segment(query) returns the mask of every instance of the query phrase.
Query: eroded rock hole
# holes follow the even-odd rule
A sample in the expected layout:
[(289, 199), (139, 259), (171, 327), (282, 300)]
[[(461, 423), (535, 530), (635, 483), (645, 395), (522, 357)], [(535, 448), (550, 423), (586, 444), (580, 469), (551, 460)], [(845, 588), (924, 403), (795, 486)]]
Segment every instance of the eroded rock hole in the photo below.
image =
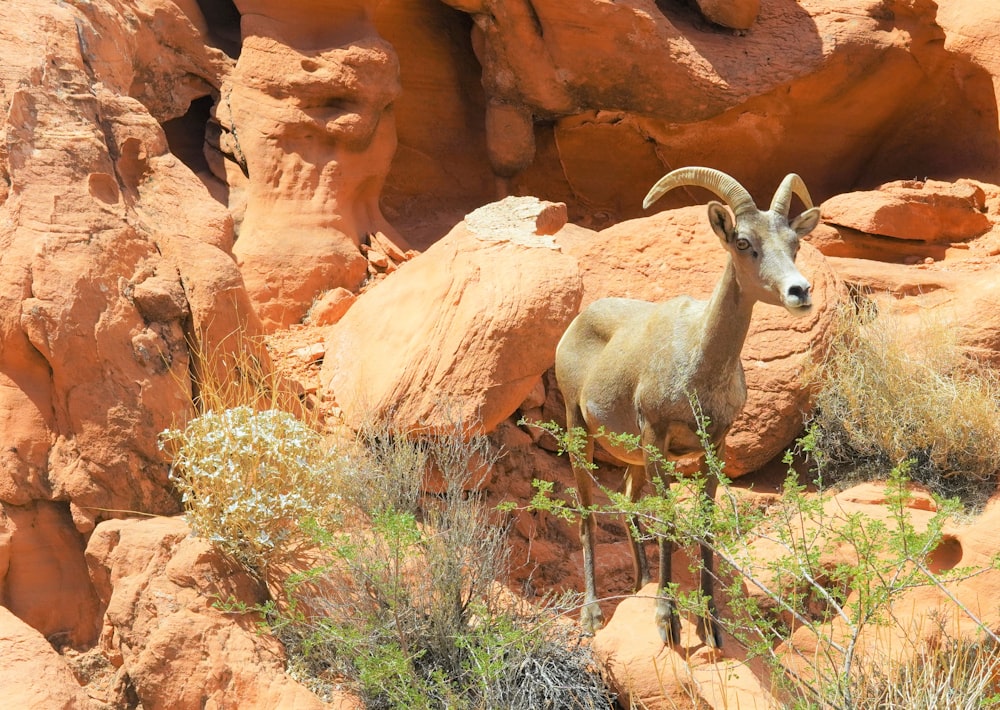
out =
[(928, 569), (935, 574), (938, 574), (953, 569), (958, 566), (962, 559), (963, 555), (963, 548), (959, 539), (950, 535), (944, 535), (935, 549), (928, 554), (927, 563)]
[(209, 173), (210, 168), (204, 151), (206, 126), (210, 120), (213, 101), (212, 96), (205, 96), (191, 102), (188, 110), (183, 116), (167, 121), (162, 124), (171, 152), (196, 173), (202, 175)]

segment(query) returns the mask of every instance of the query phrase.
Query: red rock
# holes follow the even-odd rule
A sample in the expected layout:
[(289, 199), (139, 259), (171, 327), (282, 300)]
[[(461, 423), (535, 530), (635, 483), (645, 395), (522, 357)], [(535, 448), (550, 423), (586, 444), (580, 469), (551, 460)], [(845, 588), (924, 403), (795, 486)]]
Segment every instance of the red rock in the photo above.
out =
[[(833, 6), (822, 0), (762, 4), (745, 38), (708, 25), (694, 13), (670, 3), (610, 3), (594, 0), (569, 6), (557, 0), (538, 0), (530, 8), (494, 1), (449, 0), (448, 4), (473, 16), (473, 47), (482, 72), (485, 105), (535, 117), (534, 161), (508, 182), (514, 194), (532, 194), (567, 202), (573, 220), (601, 211), (613, 222), (640, 216), (642, 195), (661, 174), (684, 165), (707, 165), (725, 170), (757, 194), (773, 185), (791, 169), (803, 175), (818, 200), (855, 188), (915, 174), (1000, 180), (1000, 158), (996, 138), (998, 57), (989, 37), (998, 20), (988, 3), (939, 3), (883, 3), (846, 0)], [(483, 131), (491, 153), (514, 152), (502, 131)], [(702, 11), (753, 11), (755, 2), (705, 2)], [(414, 103), (421, 88), (403, 78), (404, 92)], [(415, 182), (407, 176), (389, 174), (388, 184)], [(406, 37), (392, 37), (402, 57)], [(439, 120), (432, 106), (426, 122)], [(522, 152), (531, 149), (528, 141), (519, 141)], [(678, 197), (662, 206), (680, 205)]]
[[(217, 601), (235, 599), (251, 605), (264, 599), (264, 591), (249, 576), (220, 554), (206, 540), (193, 537), (181, 518), (153, 518), (145, 520), (109, 521), (98, 526), (87, 547), (87, 556), (95, 587), (106, 609), (100, 643), (103, 652), (121, 667), (144, 708), (180, 710), (205, 707), (310, 708), (330, 707), (285, 673), (282, 646), (272, 637), (257, 632), (253, 617), (229, 614), (216, 608)], [(358, 708), (350, 697), (335, 697), (333, 707)]]
[(934, 324), (953, 330), (958, 345), (966, 349), (969, 354), (982, 362), (996, 366), (1000, 365), (1000, 281), (996, 267), (978, 269), (965, 273), (949, 268), (948, 263), (941, 264), (908, 266), (873, 262), (861, 259), (833, 258), (830, 263), (844, 281), (879, 304), (879, 310), (895, 320), (897, 326), (919, 333)]
[[(982, 604), (982, 600), (994, 597), (1000, 574), (991, 563), (1000, 549), (995, 536), (990, 533), (1000, 517), (1000, 499), (994, 497), (981, 515), (964, 524), (946, 523), (938, 546), (927, 555), (927, 564), (936, 574), (959, 567), (978, 571), (941, 586), (929, 584), (898, 592), (894, 598), (890, 615), (898, 624), (870, 624), (858, 634), (857, 645), (864, 658), (875, 657), (881, 662), (905, 660), (919, 650), (934, 646), (943, 636), (980, 642), (983, 628), (995, 628), (1000, 621), (1000, 613), (992, 606)], [(851, 515), (880, 520), (893, 527), (895, 513), (885, 506), (879, 485), (866, 484), (862, 487), (849, 489), (827, 501), (824, 506), (826, 524), (832, 528)], [(803, 658), (813, 659), (812, 651), (816, 646), (815, 634), (801, 627), (791, 640), (776, 649), (788, 665), (802, 665)], [(769, 564), (788, 551), (770, 540), (760, 539), (751, 542), (751, 550), (758, 563), (754, 573), (766, 581), (770, 580)], [(858, 551), (845, 543), (822, 554), (818, 563), (826, 568), (837, 563), (855, 564)], [(933, 516), (919, 496), (907, 511), (908, 522), (920, 533)], [(837, 617), (820, 627), (820, 633), (837, 633)], [(801, 528), (808, 536), (815, 526), (806, 521)]]
[(0, 605), (0, 656), (4, 660), (0, 664), (0, 685), (3, 689), (3, 704), (10, 708), (61, 708), (67, 710), (86, 710), (97, 707), (81, 687), (69, 665), (40, 633), (19, 619), (4, 607)]
[(371, 248), (366, 255), (370, 265), (378, 269), (384, 269), (388, 268), (390, 264), (388, 256), (380, 251)]
[(525, 108), (515, 105), (496, 102), (490, 102), (487, 107), (485, 118), (485, 127), (490, 163), (496, 175), (506, 178), (513, 177), (531, 164), (535, 157), (535, 140), (533, 116)]
[(315, 302), (310, 310), (307, 320), (309, 324), (319, 326), (331, 325), (339, 321), (356, 300), (356, 295), (341, 286), (324, 294)]
[(604, 668), (609, 682), (623, 706), (666, 710), (676, 708), (774, 707), (778, 704), (764, 689), (747, 664), (734, 659), (717, 658), (699, 641), (692, 621), (682, 617), (682, 648), (675, 650), (663, 644), (654, 621), (656, 584), (649, 584), (636, 595), (624, 599), (617, 607), (608, 624), (595, 635), (593, 646), (594, 652)]
[[(85, 533), (100, 519), (131, 510), (171, 514), (178, 505), (166, 482), (166, 466), (155, 443), (158, 432), (176, 423), (190, 408), (190, 342), (208, 354), (239, 330), (251, 339), (260, 328), (229, 250), (233, 237), (233, 219), (197, 176), (172, 153), (160, 123), (182, 114), (191, 98), (211, 92), (210, 84), (191, 81), (193, 76), (213, 77), (230, 69), (232, 61), (208, 43), (179, 5), (153, 0), (112, 10), (102, 3), (63, 7), (40, 1), (0, 5), (0, 28), (45, 27), (45, 42), (25, 33), (0, 30), (0, 83), (11, 107), (0, 119), (0, 128), (18, 148), (4, 157), (2, 171), (9, 185), (0, 221), (5, 263), (1, 285), (0, 420), (5, 423), (0, 451), (0, 500), (16, 505), (53, 498), (68, 501), (75, 525)], [(48, 65), (62, 67), (58, 72), (32, 73)], [(163, 54), (156, 49), (166, 43), (179, 51)]]
[(99, 626), (96, 621), (99, 611), (98, 600), (90, 586), (84, 555), (84, 544), (75, 528), (67, 504), (38, 501), (25, 506), (13, 506), (0, 503), (0, 587), (3, 591), (0, 599), (5, 607), (58, 646), (87, 647), (96, 640)]
[(543, 379), (540, 377), (530, 391), (521, 404), (521, 409), (531, 409), (540, 408), (544, 403), (546, 399), (546, 392)]
[(878, 190), (849, 193), (833, 197), (822, 204), (823, 219), (827, 222), (870, 234), (909, 240), (928, 242), (945, 242), (966, 240), (981, 235), (990, 228), (991, 222), (984, 212), (985, 195), (980, 187), (971, 182), (945, 183), (938, 181), (898, 181), (881, 186)]
[(325, 346), (321, 343), (317, 343), (297, 349), (291, 354), (306, 363), (314, 363), (320, 361), (323, 357), (325, 353)]
[[(6, 137), (0, 156), (0, 499), (5, 517), (0, 545), (3, 603), (46, 637), (84, 644), (93, 632), (93, 594), (83, 572), (82, 539), (111, 548), (103, 519), (135, 511), (168, 514), (177, 510), (155, 434), (190, 414), (191, 341), (203, 353), (227, 353), (252, 341), (262, 330), (255, 303), (271, 328), (299, 320), (316, 297), (341, 282), (354, 289), (368, 273), (358, 246), (367, 242), (388, 257), (387, 272), (413, 254), (389, 222), (429, 245), (497, 189), (551, 199), (529, 233), (595, 235), (563, 222), (604, 225), (639, 216), (641, 196), (669, 165), (708, 164), (735, 174), (755, 193), (767, 191), (790, 168), (802, 172), (817, 198), (914, 174), (999, 181), (997, 6), (991, 1), (888, 2), (807, 0), (762, 4), (746, 38), (709, 26), (693, 11), (670, 3), (539, 0), (527, 5), (490, 0), (345, 2), (240, 0), (236, 6), (168, 0), (71, 3), (0, 2), (0, 133)], [(214, 617), (178, 561), (170, 584), (151, 574), (149, 594), (129, 579), (129, 549), (160, 549), (125, 532), (115, 552), (116, 585), (94, 575), (110, 613), (102, 646), (153, 707), (197, 694), (183, 679), (192, 677), (221, 704), (294, 702), (300, 692), (276, 674), (277, 661), (251, 667), (273, 647)], [(1000, 361), (995, 237), (975, 241), (957, 266), (954, 249), (928, 244), (899, 249), (842, 231), (834, 239), (838, 255), (914, 262), (909, 268), (837, 261), (839, 271), (858, 287), (884, 285), (905, 312), (953, 311), (960, 341), (985, 360)], [(493, 327), (468, 315), (458, 326), (512, 345), (492, 359), (467, 356), (452, 332), (424, 338), (423, 350), (387, 337), (394, 354), (412, 353), (455, 369), (408, 390), (456, 390), (473, 380), (493, 419), (521, 405), (534, 412), (544, 353), (576, 307), (564, 287), (560, 304), (537, 303), (554, 286), (541, 278), (520, 284), (521, 310)], [(623, 252), (604, 241), (631, 241), (635, 235), (608, 231), (586, 251), (585, 280), (664, 298), (662, 260)], [(455, 288), (470, 309), (507, 300), (486, 295), (488, 285), (526, 269), (524, 260), (493, 258), (491, 249), (513, 254), (525, 248), (503, 242), (463, 252), (456, 235), (414, 271), (433, 285), (448, 257), (478, 265), (481, 281)], [(537, 543), (552, 564), (533, 581), (557, 586), (578, 574), (550, 520), (519, 522), (522, 535), (553, 535)], [(994, 510), (981, 523), (957, 530), (934, 564), (989, 559)], [(762, 344), (748, 351), (748, 374), (792, 372), (799, 352), (773, 362), (770, 342), (787, 327), (759, 310)], [(24, 699), (25, 706), (76, 702), (60, 668)], [(790, 376), (778, 373), (774, 405), (789, 424), (799, 421)], [(428, 315), (414, 310), (376, 313), (389, 331)], [(989, 574), (962, 588), (968, 602), (992, 595)], [(233, 664), (249, 691), (220, 689), (227, 671), (215, 663)], [(712, 284), (714, 267), (691, 255), (683, 262)], [(306, 113), (323, 114), (324, 131), (302, 136)], [(371, 357), (374, 381), (395, 376), (377, 354)], [(628, 555), (615, 553), (607, 571), (627, 576)], [(507, 477), (545, 468), (525, 456)], [(21, 680), (4, 677), (0, 684), (19, 704)], [(360, 373), (362, 349), (337, 355)], [(990, 219), (1000, 203), (995, 189), (984, 202)], [(716, 10), (752, 8), (749, 1), (713, 4)], [(569, 278), (568, 255), (561, 254), (556, 276)], [(315, 322), (336, 317), (316, 306)], [(473, 261), (472, 251), (492, 254), (486, 263)], [(170, 608), (180, 598), (191, 617)], [(513, 361), (524, 371), (499, 371)], [(192, 643), (191, 629), (208, 629)]]
[[(249, 176), (246, 211), (234, 252), (255, 307), (269, 330), (301, 321), (317, 295), (336, 286), (357, 289), (367, 275), (367, 265), (358, 248), (368, 234), (380, 231), (405, 251), (407, 245), (382, 215), (377, 200), (396, 147), (395, 123), (389, 106), (399, 93), (399, 68), (395, 50), (377, 34), (371, 16), (375, 3), (371, 0), (358, 0), (324, 7), (318, 17), (316, 5), (306, 2), (267, 3), (256, 0), (240, 0), (244, 46), (226, 89), (230, 98), (220, 120), (237, 143)], [(336, 28), (342, 44), (317, 42), (313, 35), (319, 21)]]
[(531, 391), (540, 375), (553, 364), (556, 343), (577, 310), (581, 289), (576, 261), (552, 248), (551, 238), (534, 234), (534, 220), (500, 202), (477, 211), (442, 240), (362, 295), (330, 333), (321, 378), (343, 411), (346, 421), (356, 427), (371, 419), (391, 418), (396, 426), (412, 431), (450, 430), (456, 423), (489, 431), (513, 413)]

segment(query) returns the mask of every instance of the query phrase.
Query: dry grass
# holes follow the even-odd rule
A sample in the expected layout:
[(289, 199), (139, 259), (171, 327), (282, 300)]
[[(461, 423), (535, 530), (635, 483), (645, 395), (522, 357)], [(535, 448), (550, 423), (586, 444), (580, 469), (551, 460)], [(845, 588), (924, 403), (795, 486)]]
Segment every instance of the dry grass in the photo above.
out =
[(277, 410), (292, 413), (313, 428), (319, 428), (320, 424), (314, 414), (306, 409), (295, 386), (282, 378), (273, 364), (263, 337), (251, 337), (237, 331), (209, 346), (203, 344), (207, 339), (202, 338), (189, 344), (192, 356), (191, 389), (192, 404), (196, 412), (222, 411), (236, 407), (246, 406), (258, 411)]
[(894, 664), (876, 659), (864, 665), (864, 672), (853, 679), (853, 697), (858, 710), (977, 710), (981, 708), (1000, 707), (1000, 646), (990, 638), (980, 641), (941, 637), (930, 643), (923, 643), (905, 662)]
[(914, 464), (910, 471), (915, 480), (944, 495), (960, 497), (968, 503), (979, 504), (994, 490), (1000, 449), (1000, 381), (996, 372), (970, 358), (955, 341), (955, 330), (948, 323), (926, 319), (916, 328), (908, 328), (890, 313), (877, 314), (867, 300), (859, 306), (845, 305), (840, 312), (836, 334), (826, 357), (813, 368), (810, 377), (817, 390), (815, 421), (820, 452), (838, 469), (851, 468), (860, 463), (863, 476), (887, 470), (909, 458)]

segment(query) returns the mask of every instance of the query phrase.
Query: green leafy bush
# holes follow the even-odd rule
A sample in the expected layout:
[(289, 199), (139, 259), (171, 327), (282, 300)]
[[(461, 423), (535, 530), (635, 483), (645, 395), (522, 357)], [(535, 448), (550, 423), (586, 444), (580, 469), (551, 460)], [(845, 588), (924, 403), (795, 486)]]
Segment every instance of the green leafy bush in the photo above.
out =
[[(717, 476), (721, 484), (716, 507), (702, 505), (703, 475), (683, 481), (668, 491), (663, 486), (634, 504), (614, 491), (604, 490), (611, 504), (583, 509), (570, 488), (564, 496), (555, 496), (551, 485), (538, 481), (531, 507), (576, 520), (583, 514), (637, 516), (648, 536), (668, 536), (683, 545), (709, 544), (718, 558), (718, 586), (725, 590), (720, 624), (751, 656), (765, 660), (774, 673), (773, 690), (788, 707), (851, 710), (858, 708), (930, 708), (926, 698), (955, 698), (954, 703), (939, 707), (1000, 707), (996, 678), (1000, 676), (1000, 638), (953, 593), (956, 585), (997, 565), (932, 572), (926, 561), (942, 541), (946, 523), (961, 510), (958, 500), (936, 499), (937, 512), (918, 529), (910, 518), (913, 490), (908, 475), (910, 463), (905, 461), (891, 470), (884, 488), (889, 516), (883, 521), (858, 513), (847, 514), (832, 503), (831, 491), (809, 492), (790, 465), (780, 500), (766, 508), (747, 504), (722, 474), (722, 462), (710, 449), (706, 455), (707, 475)], [(935, 633), (938, 649), (964, 649), (959, 655), (928, 650), (926, 637), (909, 628), (898, 628), (897, 609), (910, 593), (920, 589), (934, 589), (958, 621), (952, 636), (943, 628)], [(704, 601), (696, 589), (685, 594), (676, 588), (660, 592), (673, 595), (683, 613), (697, 616), (705, 614)], [(873, 640), (888, 627), (901, 634), (894, 659), (874, 651)], [(564, 432), (552, 423), (543, 427), (557, 438), (564, 453), (579, 452), (581, 432)], [(816, 459), (815, 431), (800, 439), (799, 453)], [(972, 641), (957, 629), (975, 628), (982, 640)], [(693, 563), (696, 579), (702, 563), (695, 554)], [(958, 677), (964, 689), (954, 687)], [(769, 550), (762, 556), (761, 543)]]

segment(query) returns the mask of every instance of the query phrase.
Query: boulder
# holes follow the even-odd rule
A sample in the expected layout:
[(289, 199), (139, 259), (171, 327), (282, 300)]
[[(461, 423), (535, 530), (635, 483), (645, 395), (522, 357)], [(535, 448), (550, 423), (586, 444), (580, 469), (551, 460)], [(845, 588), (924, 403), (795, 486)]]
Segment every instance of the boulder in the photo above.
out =
[(302, 708), (355, 708), (359, 706), (348, 696), (336, 696), (329, 705), (284, 673), (284, 649), (274, 637), (258, 632), (256, 615), (250, 612), (228, 612), (216, 607), (222, 601), (252, 605), (265, 600), (265, 590), (244, 571), (214, 549), (209, 541), (192, 536), (184, 519), (160, 517), (143, 520), (101, 522), (88, 542), (87, 557), (94, 584), (105, 610), (100, 641), (101, 650), (133, 690), (143, 708), (180, 710), (209, 707)]
[(953, 183), (931, 180), (924, 181), (908, 180), (888, 183), (875, 190), (841, 194), (826, 200), (822, 206), (823, 219), (828, 223), (869, 234), (899, 239), (933, 243), (963, 241), (982, 235), (991, 227), (991, 222), (985, 213), (985, 194), (982, 188), (971, 181), (963, 180)]
[(758, 16), (760, 9), (760, 0), (695, 0), (704, 17), (712, 22), (727, 28), (743, 31), (748, 30), (752, 27)]
[(5, 607), (0, 606), (0, 657), (3, 661), (0, 665), (0, 685), (3, 689), (3, 704), (10, 708), (60, 708), (66, 710), (89, 710), (100, 706), (92, 702), (77, 680), (69, 664), (38, 631), (21, 620)]
[[(812, 353), (823, 350), (843, 290), (840, 282), (820, 252), (804, 242), (796, 263), (812, 285), (814, 308), (810, 315), (796, 319), (781, 308), (757, 303), (742, 356), (748, 390), (748, 401), (727, 438), (726, 472), (731, 478), (756, 470), (783, 451), (802, 430), (803, 422), (810, 409), (810, 397), (800, 376)], [(598, 298), (612, 296), (661, 301), (684, 294), (703, 299), (709, 296), (722, 274), (727, 256), (708, 224), (703, 206), (669, 210), (648, 218), (626, 221), (596, 234), (582, 229), (565, 229), (556, 236), (562, 249), (580, 262), (585, 286), (582, 308)]]
[(565, 209), (530, 198), (508, 198), (475, 211), (440, 241), (364, 293), (329, 333), (321, 379), (352, 427), (386, 418), (404, 430), (426, 432), (451, 428), (458, 423), (487, 431), (512, 414), (532, 391), (542, 373), (553, 364), (556, 344), (578, 308), (582, 289), (577, 261), (559, 250), (552, 236)]
[(821, 222), (813, 232), (806, 237), (806, 241), (828, 257), (835, 257), (861, 259), (868, 261), (911, 264), (942, 259), (946, 256), (949, 245), (891, 238), (871, 235), (849, 228)]
[[(734, 658), (724, 658), (705, 647), (697, 635), (694, 620), (681, 616), (681, 647), (674, 649), (663, 644), (654, 621), (657, 591), (655, 583), (645, 586), (638, 594), (622, 599), (607, 625), (596, 633), (593, 643), (594, 654), (604, 669), (609, 685), (618, 695), (618, 702), (624, 707), (640, 707), (652, 710), (669, 710), (675, 708), (694, 708), (701, 709), (734, 707), (763, 708), (777, 707), (777, 703), (762, 686), (749, 664)], [(685, 568), (691, 561), (686, 558), (675, 564), (675, 569)]]

